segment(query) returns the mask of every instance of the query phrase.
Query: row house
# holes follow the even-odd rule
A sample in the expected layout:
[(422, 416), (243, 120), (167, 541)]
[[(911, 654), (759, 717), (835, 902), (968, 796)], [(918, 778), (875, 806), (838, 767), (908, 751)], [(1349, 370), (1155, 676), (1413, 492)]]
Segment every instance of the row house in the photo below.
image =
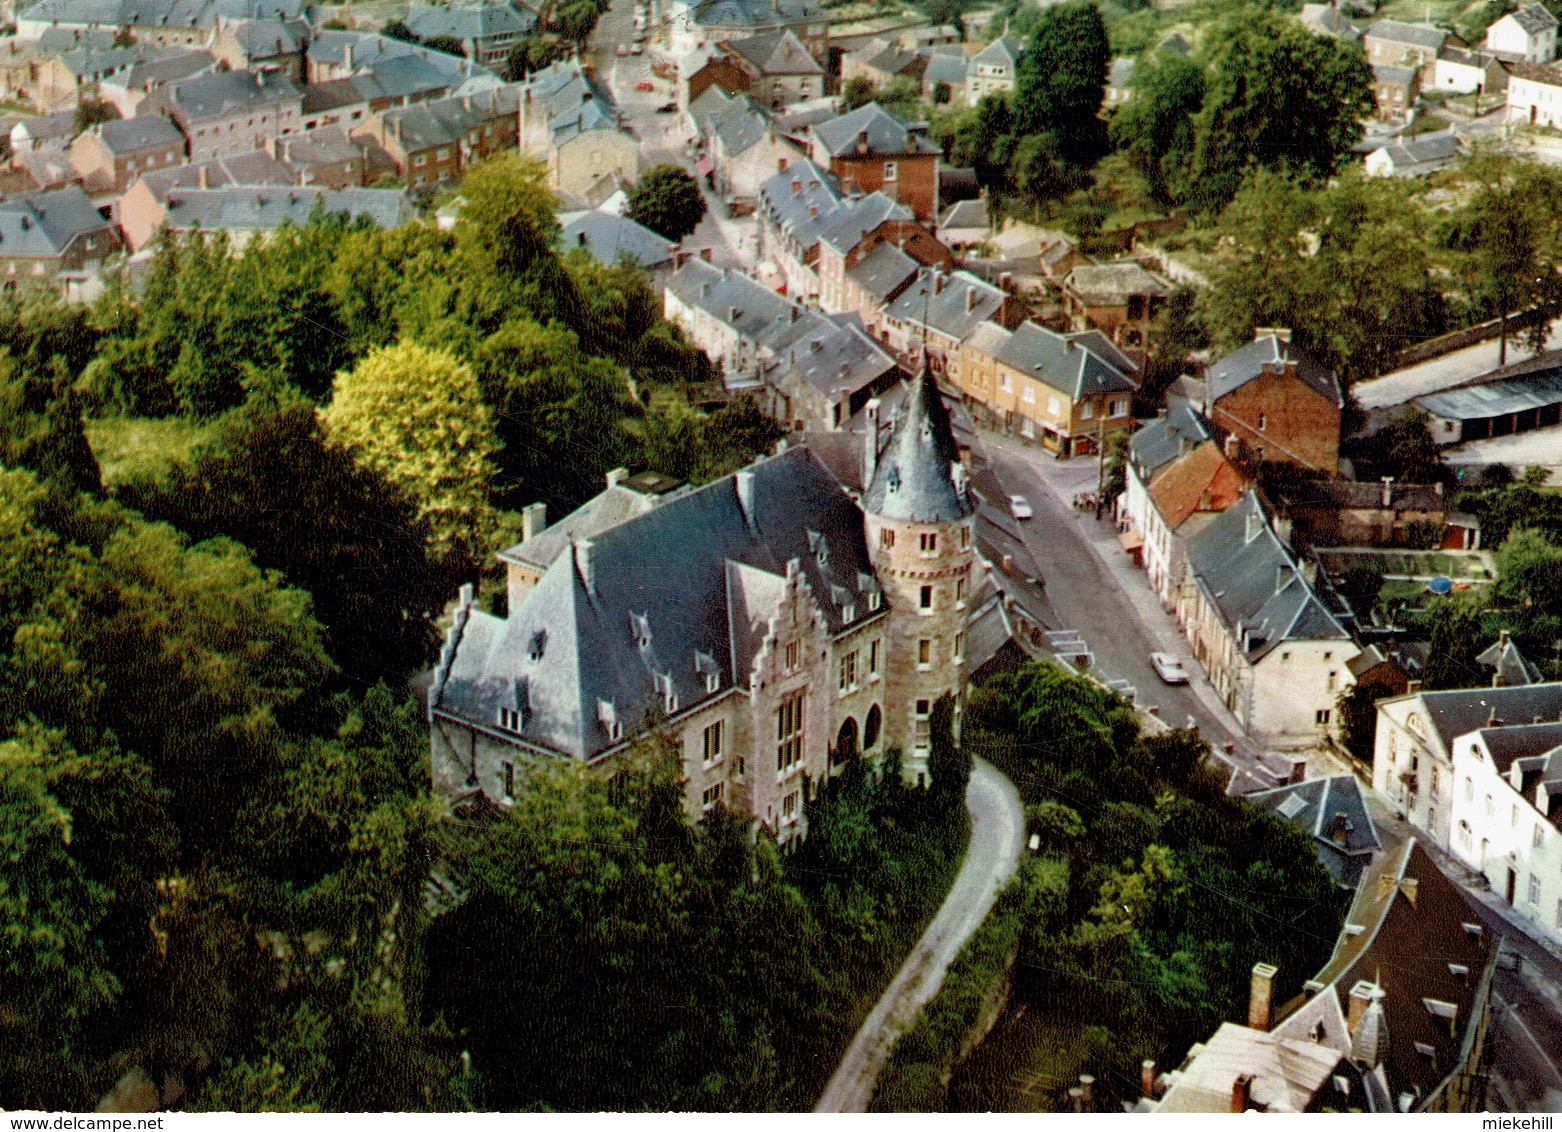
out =
[(371, 138), (391, 157), (397, 172), (410, 190), (424, 192), (457, 181), (470, 165), (493, 154), (516, 147), (520, 105), (524, 89), (519, 83), (491, 88), (483, 93), (423, 102), (378, 114), (355, 132), (354, 138)]
[(555, 64), (531, 76), (523, 86), (520, 114), (520, 148), (547, 162), (552, 187), (588, 200), (604, 181), (633, 182), (640, 176), (640, 142), (622, 128), (619, 111), (608, 92), (577, 62)]
[(827, 64), (829, 60), (829, 18), (824, 9), (810, 0), (667, 0), (659, 5), (668, 56), (682, 58), (701, 48), (772, 32), (791, 31), (818, 63)]
[(1453, 740), (1452, 757), (1451, 854), (1487, 879), (1491, 892), (1500, 895), (1537, 936), (1554, 945), (1562, 945), (1562, 718), (1531, 713), (1529, 719), (1492, 719), (1488, 725)]
[(934, 224), (938, 211), (938, 173), (941, 150), (927, 135), (926, 123), (908, 123), (880, 107), (876, 102), (810, 128), (810, 158), (829, 169), (846, 186), (866, 195), (879, 191), (909, 208), (917, 219)]
[(944, 375), (959, 388), (962, 383), (962, 348), (982, 324), (990, 322), (1007, 329), (1019, 327), (1032, 314), (1029, 308), (1007, 291), (964, 269), (952, 272), (936, 267), (920, 272), (913, 285), (903, 290), (884, 311), (881, 331), (888, 344), (906, 358), (923, 351), (934, 374)]
[(909, 377), (893, 357), (859, 327), (849, 324), (843, 326), (828, 322), (778, 353), (763, 369), (764, 401), (769, 412), (783, 427), (795, 431), (825, 432), (842, 430), (874, 399)]
[[(1124, 493), (1111, 504), (1119, 522), (1126, 522), (1130, 534), (1140, 538), (1139, 560), (1149, 573), (1153, 560), (1158, 566), (1151, 579), (1165, 575), (1173, 556), (1171, 539), (1152, 539), (1146, 533), (1155, 521), (1148, 486), (1163, 471), (1211, 438), (1211, 431), (1197, 408), (1182, 398), (1170, 396), (1167, 407), (1157, 411), (1157, 415), (1131, 434), (1126, 451)], [(1175, 597), (1163, 598), (1163, 605), (1170, 611)]]
[(739, 214), (757, 209), (760, 189), (776, 172), (784, 172), (805, 156), (803, 148), (779, 130), (772, 119), (749, 94), (728, 95), (718, 87), (706, 91), (691, 107), (690, 115), (696, 123), (705, 150), (696, 169), (708, 178), (710, 185), (726, 204), (729, 214)]
[[(1479, 731), (1562, 720), (1562, 681), (1431, 691), (1419, 690), (1377, 701), (1377, 723), (1373, 762), (1373, 787), (1417, 830), (1444, 852), (1479, 852), (1480, 834), (1472, 832), (1482, 823), (1471, 824), (1472, 838), (1454, 837), (1454, 812), (1467, 789), (1473, 792), (1463, 805), (1474, 803), (1473, 786), (1465, 787), (1464, 777), (1474, 778), (1474, 767), (1465, 762), (1463, 775), (1455, 776), (1455, 756), (1462, 736), (1467, 739), (1462, 750), (1467, 758), (1474, 737)], [(1484, 787), (1478, 809), (1484, 812)]]
[(131, 118), (140, 114), (142, 105), (152, 93), (171, 83), (206, 75), (218, 69), (219, 62), (211, 52), (196, 48), (181, 48), (163, 55), (146, 57), (126, 68), (105, 76), (98, 84), (97, 94), (100, 100), (116, 108), (122, 118)]
[(165, 167), (141, 174), (116, 203), (116, 217), (132, 252), (139, 252), (151, 242), (166, 214), (165, 204), (168, 196), (178, 190), (193, 189), (205, 190), (235, 186), (292, 186), (297, 184), (297, 173), (264, 150), (256, 150), (248, 153)]
[(312, 31), (306, 20), (250, 19), (222, 25), (212, 37), (210, 52), (231, 70), (242, 70), (254, 67), (272, 67), (282, 72), (295, 83), (305, 82), (305, 61)]
[(302, 131), (302, 91), (280, 72), (254, 71), (232, 71), (212, 74), (166, 85), (147, 97), (137, 115), (164, 113), (183, 131), (191, 160), (238, 154), (261, 148), (269, 141)]
[(834, 221), (823, 233), (819, 241), (818, 262), (821, 308), (833, 313), (857, 313), (869, 328), (886, 342), (890, 341), (889, 305), (909, 288), (924, 267), (950, 271), (955, 267), (954, 256), (903, 206), (880, 193), (858, 198), (848, 198), (837, 207)]
[[(1135, 386), (1129, 364), (1099, 333), (1061, 334), (1027, 320), (1010, 329), (996, 319), (982, 321), (965, 339), (957, 383), (969, 402), (992, 424), (1066, 457), (1096, 452), (1108, 436), (1134, 427), (1131, 405)], [(960, 302), (969, 302), (958, 288), (953, 292)], [(943, 290), (962, 286), (953, 280)]]
[(1257, 493), (1251, 491), (1184, 541), (1187, 563), (1177, 601), (1177, 620), (1214, 688), (1247, 736), (1280, 748), (1308, 747), (1330, 738), (1337, 731), (1336, 700), (1354, 680), (1348, 664), (1360, 651), (1330, 607), (1314, 592), (1297, 560), (1273, 529)]
[(384, 189), (361, 189), (335, 190), (317, 187), (237, 185), (218, 189), (173, 189), (135, 219), (141, 229), (227, 234), (233, 248), (240, 251), (252, 241), (287, 225), (302, 227), (319, 211), (342, 216), (350, 222), (368, 221), (387, 229), (413, 220), (417, 213), (403, 191)]
[[(310, 84), (369, 74), (387, 76), (385, 81), (397, 87), (416, 81), (424, 85), (423, 96), (438, 96), (458, 89), (463, 82), (475, 76), (493, 76), (493, 70), (472, 61), (380, 34), (321, 28), (310, 37), (305, 56), (305, 80)], [(405, 97), (408, 93), (397, 89), (392, 95)]]
[(52, 31), (127, 33), (141, 44), (196, 46), (207, 44), (215, 30), (224, 23), (261, 18), (296, 22), (305, 16), (306, 0), (191, 0), (40, 0), (16, 13), (17, 36), (26, 39), (38, 39)]
[(338, 127), (323, 127), (298, 136), (276, 139), (268, 144), (267, 151), (296, 176), (296, 184), (334, 189), (366, 187), (373, 180), (376, 166), (373, 156), (378, 148), (365, 138), (350, 138)]
[(1330, 476), (1338, 475), (1338, 453), (1345, 398), (1338, 378), (1329, 368), (1291, 342), (1289, 330), (1260, 329), (1251, 343), (1211, 363), (1206, 372), (1204, 414), (1221, 438), (1237, 437), (1242, 458), (1254, 463), (1281, 462)]
[(78, 184), (56, 189), (19, 195), (0, 202), (0, 291), (9, 294), (25, 294), (51, 290), (62, 292), (98, 269), (104, 260), (124, 247), (116, 225), (90, 200)]
[(824, 94), (825, 70), (789, 28), (725, 43), (730, 62), (746, 77), (745, 90), (762, 105), (776, 111), (795, 103), (818, 98)]
[(88, 192), (96, 194), (121, 194), (143, 173), (183, 163), (186, 158), (185, 137), (169, 118), (159, 114), (151, 114), (129, 119), (115, 120), (94, 125), (73, 140), (68, 150), (72, 164), (79, 173)]
[(413, 4), (406, 20), (407, 27), (424, 42), (437, 37), (451, 37), (461, 42), (466, 59), (502, 72), (506, 69), (511, 51), (537, 28), (537, 17), (530, 11), (510, 3), (475, 3), (466, 0), (446, 5)]
[(760, 259), (775, 263), (783, 275), (787, 294), (800, 300), (817, 300), (822, 292), (818, 268), (822, 233), (837, 219), (836, 210), (843, 200), (838, 179), (806, 158), (801, 158), (761, 183), (756, 214), (758, 222)]

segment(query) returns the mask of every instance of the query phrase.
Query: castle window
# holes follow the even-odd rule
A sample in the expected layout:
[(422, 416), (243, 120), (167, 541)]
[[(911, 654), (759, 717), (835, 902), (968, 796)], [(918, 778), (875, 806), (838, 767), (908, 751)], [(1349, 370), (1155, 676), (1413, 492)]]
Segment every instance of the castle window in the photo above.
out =
[(703, 732), (703, 764), (709, 766), (720, 761), (723, 755), (724, 721), (718, 720), (705, 728)]
[(918, 646), (918, 664), (920, 668), (926, 668), (930, 666), (931, 662), (931, 657), (932, 643), (931, 639), (919, 639)]
[(881, 596), (878, 590), (871, 590), (867, 596), (869, 611), (876, 611), (880, 608), (881, 602)]
[(1327, 726), (1330, 722), (1332, 713), (1331, 709), (1318, 709), (1315, 713), (1315, 721), (1318, 726)]
[(702, 796), (702, 812), (708, 812), (722, 804), (724, 793), (724, 783), (718, 782), (705, 789)]
[(931, 554), (936, 553), (937, 547), (937, 534), (933, 532), (924, 532), (920, 534), (920, 551), (924, 554)]
[(498, 712), (499, 724), (502, 729), (517, 733), (523, 731), (523, 714), (517, 709), (506, 707), (501, 707)]
[(933, 587), (930, 585), (922, 585), (920, 589), (919, 608), (925, 611), (931, 611), (933, 608)]
[(895, 546), (895, 531), (888, 528), (883, 528), (880, 533), (880, 544), (882, 548), (891, 549)]
[(879, 669), (879, 661), (880, 643), (877, 639), (870, 642), (868, 650), (868, 671), (870, 675), (874, 675), (878, 673)]
[(853, 690), (857, 687), (857, 670), (858, 652), (854, 650), (841, 656), (839, 663), (839, 688), (841, 692), (847, 692)]
[(962, 577), (956, 580), (956, 586), (955, 597), (957, 602), (963, 602), (966, 596), (966, 578)]
[(964, 632), (957, 632), (954, 639), (953, 654), (953, 660), (957, 662), (963, 660), (964, 648)]
[(862, 741), (864, 750), (870, 750), (877, 744), (882, 723), (882, 712), (876, 703), (870, 709), (865, 721)]
[(505, 760), (501, 765), (503, 793), (504, 800), (512, 800), (514, 796), (514, 787), (515, 783), (514, 764)]
[(962, 527), (960, 530), (960, 545), (963, 550), (969, 548), (971, 539), (971, 529), (968, 527)]
[(785, 670), (789, 672), (794, 670), (798, 667), (799, 661), (799, 643), (795, 642), (788, 642), (785, 647)]
[(796, 821), (798, 816), (798, 791), (793, 791), (783, 799), (782, 808), (782, 819), (784, 824), (789, 824)]
[(802, 761), (802, 738), (805, 692), (799, 690), (782, 700), (777, 710), (777, 771), (784, 772)]

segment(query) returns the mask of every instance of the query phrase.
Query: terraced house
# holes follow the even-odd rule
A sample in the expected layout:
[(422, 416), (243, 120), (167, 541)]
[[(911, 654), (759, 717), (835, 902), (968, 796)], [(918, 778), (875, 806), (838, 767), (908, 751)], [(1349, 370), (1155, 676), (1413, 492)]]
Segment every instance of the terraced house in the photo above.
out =
[(518, 112), (524, 89), (519, 83), (494, 87), (481, 93), (421, 102), (374, 116), (369, 123), (353, 132), (356, 138), (371, 138), (390, 155), (400, 176), (412, 191), (425, 191), (458, 180), (468, 166), (496, 152), (515, 148), (518, 129)]
[(878, 762), (891, 747), (902, 751), (904, 776), (925, 782), (932, 706), (942, 694), (963, 694), (970, 589), (975, 583), (974, 504), (937, 385), (924, 373), (911, 388), (906, 412), (886, 440), (864, 446), (866, 492), (857, 500), (806, 447), (790, 449), (698, 490), (666, 492), (640, 506), (591, 509), (535, 533), (501, 560), (517, 559), (505, 618), (475, 608), (468, 587), (428, 690), (434, 786), (458, 801), (508, 805), (533, 760), (566, 757), (594, 765), (624, 752), (646, 728), (669, 737), (681, 754), (685, 807), (691, 817), (724, 805), (784, 843), (806, 834), (805, 804), (831, 776), (859, 756)]

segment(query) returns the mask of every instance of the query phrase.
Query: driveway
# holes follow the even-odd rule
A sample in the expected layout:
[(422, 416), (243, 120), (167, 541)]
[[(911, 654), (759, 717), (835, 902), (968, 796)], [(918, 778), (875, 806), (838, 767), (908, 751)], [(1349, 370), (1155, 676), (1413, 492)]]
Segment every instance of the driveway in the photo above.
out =
[(965, 798), (972, 823), (971, 836), (964, 861), (946, 899), (902, 967), (855, 1036), (814, 1111), (824, 1113), (866, 1112), (881, 1070), (896, 1039), (909, 1028), (925, 1004), (936, 994), (952, 961), (988, 915), (1001, 888), (1014, 873), (1023, 847), (1024, 827), (1023, 807), (1012, 783), (986, 761), (976, 760)]

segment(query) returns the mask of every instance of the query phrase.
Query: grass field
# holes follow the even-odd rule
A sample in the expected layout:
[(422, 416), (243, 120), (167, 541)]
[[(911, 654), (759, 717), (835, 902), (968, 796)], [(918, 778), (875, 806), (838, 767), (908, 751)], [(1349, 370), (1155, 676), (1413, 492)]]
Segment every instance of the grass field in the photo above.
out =
[(109, 418), (87, 421), (85, 428), (88, 441), (99, 463), (105, 486), (111, 486), (140, 478), (154, 478), (163, 474), (174, 461), (187, 458), (200, 445), (210, 440), (214, 432), (214, 426), (176, 418)]

